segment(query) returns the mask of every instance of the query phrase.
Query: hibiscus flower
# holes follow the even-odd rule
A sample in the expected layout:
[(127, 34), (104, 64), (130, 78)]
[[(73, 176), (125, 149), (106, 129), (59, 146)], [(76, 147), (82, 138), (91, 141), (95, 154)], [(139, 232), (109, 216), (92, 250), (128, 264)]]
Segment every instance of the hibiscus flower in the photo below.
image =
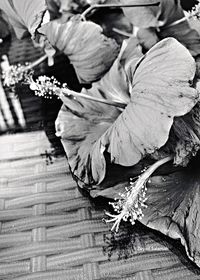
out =
[(103, 31), (100, 26), (92, 22), (82, 20), (81, 16), (74, 16), (69, 20), (62, 22), (62, 18), (51, 21), (40, 28), (39, 32), (45, 36), (51, 45), (55, 47), (67, 55), (76, 72), (78, 78), (81, 83), (90, 83), (99, 79), (106, 73), (111, 66), (118, 54), (119, 50), (118, 44), (114, 40), (107, 37), (103, 35)]
[[(143, 216), (135, 212), (132, 218), (140, 217), (142, 223), (175, 239), (179, 239), (184, 246), (190, 259), (200, 266), (199, 259), (199, 193), (199, 174), (191, 160), (197, 153), (200, 147), (200, 136), (199, 95), (198, 84), (195, 79), (196, 64), (188, 50), (181, 44), (173, 38), (167, 38), (158, 43), (143, 56), (138, 50), (136, 41), (132, 39), (117, 59), (108, 73), (98, 82), (94, 83), (91, 89), (81, 92), (89, 95), (127, 104), (125, 109), (82, 99), (70, 99), (61, 95), (64, 104), (56, 122), (57, 135), (61, 136), (71, 170), (74, 177), (79, 185), (88, 190), (93, 197), (100, 196), (120, 199), (119, 192), (123, 193), (126, 199), (125, 204), (114, 204), (117, 210), (124, 210), (123, 206), (130, 202), (128, 210), (135, 209), (129, 200), (130, 196), (126, 196), (127, 190), (134, 195), (136, 184), (128, 182), (130, 178), (142, 173), (142, 169), (157, 160), (166, 162), (173, 159), (173, 163), (166, 164), (162, 169), (158, 170), (157, 176), (153, 176), (149, 182), (145, 179), (146, 186), (142, 193), (146, 192), (146, 204), (149, 208), (143, 210)], [(111, 216), (117, 228), (122, 217), (121, 212)], [(140, 178), (144, 178), (146, 173), (144, 172)], [(195, 160), (199, 160), (196, 155)]]

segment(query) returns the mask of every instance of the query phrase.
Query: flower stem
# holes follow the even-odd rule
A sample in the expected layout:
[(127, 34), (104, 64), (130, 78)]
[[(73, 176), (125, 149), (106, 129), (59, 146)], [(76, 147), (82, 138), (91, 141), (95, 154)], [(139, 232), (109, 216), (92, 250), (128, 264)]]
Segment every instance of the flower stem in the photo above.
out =
[(130, 33), (127, 32), (114, 27), (115, 28), (112, 28), (113, 31), (119, 34), (129, 38), (132, 37), (134, 36), (132, 35), (134, 34)]
[(65, 97), (73, 96), (75, 97), (87, 99), (92, 101), (97, 102), (103, 103), (108, 105), (118, 107), (124, 109), (127, 105), (126, 103), (122, 103), (117, 101), (107, 100), (109, 99), (104, 99), (96, 97), (91, 96), (81, 93), (76, 92), (68, 89), (61, 89), (62, 92)]
[(30, 70), (35, 67), (39, 65), (41, 63), (49, 57), (45, 54), (46, 55), (44, 55), (36, 60), (25, 67), (23, 68), (22, 72), (24, 72)]
[(131, 4), (96, 4), (92, 5), (84, 11), (81, 15), (81, 17), (85, 20), (86, 15), (92, 11), (93, 9), (102, 8), (113, 8), (130, 7), (136, 7), (153, 6), (157, 6), (161, 3), (160, 2), (156, 2), (151, 4), (152, 3), (147, 3), (147, 2), (142, 4), (138, 2), (139, 3)]
[(142, 186), (143, 187), (145, 183), (146, 182), (154, 172), (157, 169), (164, 164), (172, 160), (173, 158), (173, 156), (169, 156), (164, 158), (160, 160), (159, 160), (152, 165), (140, 176), (130, 194), (130, 196), (127, 202), (133, 201), (138, 194)]

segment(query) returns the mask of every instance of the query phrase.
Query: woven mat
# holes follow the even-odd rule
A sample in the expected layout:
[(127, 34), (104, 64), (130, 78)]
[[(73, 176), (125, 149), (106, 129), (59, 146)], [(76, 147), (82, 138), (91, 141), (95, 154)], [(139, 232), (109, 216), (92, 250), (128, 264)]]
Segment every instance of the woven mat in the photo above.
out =
[(174, 279), (189, 280), (200, 279), (200, 272), (193, 264), (188, 261), (182, 248), (178, 248), (171, 240), (167, 240), (162, 236), (139, 225), (123, 228), (117, 236), (110, 235), (108, 226), (101, 221), (104, 215), (103, 210), (95, 207), (89, 200), (81, 195), (70, 175), (65, 157), (53, 159), (44, 151), (50, 147), (43, 132), (34, 132), (21, 134), (0, 136), (0, 279), (39, 280), (43, 279), (48, 280), (107, 280), (111, 279), (134, 280), (167, 280)]

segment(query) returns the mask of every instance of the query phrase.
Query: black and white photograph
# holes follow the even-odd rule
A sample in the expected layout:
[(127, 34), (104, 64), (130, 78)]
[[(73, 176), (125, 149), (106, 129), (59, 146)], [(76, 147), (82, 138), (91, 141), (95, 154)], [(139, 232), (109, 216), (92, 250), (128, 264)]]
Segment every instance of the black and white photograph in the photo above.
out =
[(0, 280), (200, 280), (200, 0), (0, 0)]

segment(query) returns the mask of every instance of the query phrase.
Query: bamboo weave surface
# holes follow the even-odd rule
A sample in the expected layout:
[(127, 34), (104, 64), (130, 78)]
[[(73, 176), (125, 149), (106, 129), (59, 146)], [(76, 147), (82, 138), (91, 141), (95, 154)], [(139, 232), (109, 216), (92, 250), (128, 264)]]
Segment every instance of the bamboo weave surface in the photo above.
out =
[[(53, 164), (46, 165), (46, 158), (41, 156), (49, 146), (48, 142), (43, 132), (33, 132), (13, 135), (5, 135), (0, 137), (0, 279), (41, 280), (107, 280), (111, 279), (134, 280), (180, 280), (193, 280), (200, 279), (200, 271), (188, 261), (183, 250), (175, 248), (174, 244), (153, 232), (137, 226), (130, 229), (135, 234), (127, 242), (126, 233), (118, 236), (118, 242), (113, 244), (113, 253), (110, 260), (103, 250), (109, 244), (104, 240), (105, 233), (109, 238), (109, 227), (102, 222), (104, 214), (102, 210), (95, 209), (89, 200), (81, 195), (70, 175), (65, 157), (54, 159)], [(128, 252), (123, 255), (125, 242)], [(121, 260), (117, 255), (121, 253)]]

